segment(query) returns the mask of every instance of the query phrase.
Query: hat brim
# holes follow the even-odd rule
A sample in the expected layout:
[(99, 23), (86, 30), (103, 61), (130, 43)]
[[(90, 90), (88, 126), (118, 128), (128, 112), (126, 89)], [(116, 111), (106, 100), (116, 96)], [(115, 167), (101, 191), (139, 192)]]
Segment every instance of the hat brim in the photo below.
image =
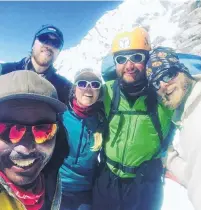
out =
[(46, 30), (48, 31), (42, 30), (44, 31), (39, 32), (36, 37), (37, 37), (44, 34), (52, 34), (56, 36), (58, 40), (59, 39), (62, 43), (63, 45), (63, 41), (59, 36), (56, 31), (52, 31)]
[(0, 103), (2, 103), (6, 101), (18, 99), (26, 99), (31, 100), (38, 101), (46, 103), (54, 110), (55, 110), (56, 113), (62, 113), (66, 111), (67, 110), (67, 106), (63, 103), (60, 101), (50, 97), (38, 95), (39, 94), (32, 94), (26, 93), (28, 94), (19, 94), (11, 95), (0, 98)]

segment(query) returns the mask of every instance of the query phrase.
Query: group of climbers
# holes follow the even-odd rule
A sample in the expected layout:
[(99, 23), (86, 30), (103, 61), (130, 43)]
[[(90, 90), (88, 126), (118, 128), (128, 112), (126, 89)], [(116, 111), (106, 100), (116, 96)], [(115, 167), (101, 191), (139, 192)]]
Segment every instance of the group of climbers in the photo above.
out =
[[(191, 75), (188, 68), (180, 62), (178, 56), (173, 49), (165, 47), (158, 47), (152, 50), (148, 32), (143, 27), (137, 27), (131, 31), (118, 33), (113, 40), (109, 60), (103, 62), (104, 69), (102, 76), (106, 82), (103, 86), (101, 75), (97, 75), (97, 70), (88, 68), (77, 70), (73, 83), (56, 73), (53, 63), (64, 45), (63, 33), (56, 27), (52, 25), (45, 25), (35, 33), (31, 55), (18, 62), (1, 64), (1, 73), (2, 87), (0, 93), (0, 149), (1, 153), (0, 174), (0, 206), (3, 202), (3, 209), (50, 210), (48, 209), (78, 210), (160, 210), (163, 200), (163, 194), (164, 176), (166, 171), (188, 190), (190, 199), (196, 210), (200, 208), (199, 194), (201, 187), (199, 187), (199, 140), (200, 134), (198, 113), (201, 101), (199, 89), (200, 81)], [(176, 145), (173, 141), (175, 129), (179, 130), (180, 137)], [(43, 128), (37, 127), (37, 123), (50, 125)], [(8, 87), (12, 83), (9, 94), (3, 87)], [(25, 134), (31, 125), (31, 135)], [(19, 111), (26, 110), (20, 117)], [(33, 173), (38, 165), (37, 174)], [(18, 128), (18, 123), (24, 126)], [(34, 146), (28, 143), (34, 141)], [(107, 64), (112, 61), (112, 65)], [(43, 164), (39, 165), (40, 160)]]

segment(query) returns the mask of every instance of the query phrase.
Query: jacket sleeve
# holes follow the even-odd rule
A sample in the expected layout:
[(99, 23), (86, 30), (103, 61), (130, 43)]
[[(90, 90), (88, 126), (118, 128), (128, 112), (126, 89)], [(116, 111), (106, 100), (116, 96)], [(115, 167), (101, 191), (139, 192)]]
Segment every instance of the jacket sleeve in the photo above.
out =
[(193, 204), (194, 210), (200, 210), (201, 208), (201, 201), (200, 197), (201, 193), (201, 184), (200, 180), (201, 168), (201, 163), (200, 165), (201, 159), (201, 155), (199, 145), (195, 145), (197, 146), (196, 149), (195, 149), (191, 151), (191, 155), (189, 155), (187, 164), (186, 168), (187, 168), (186, 172), (188, 180), (187, 191), (188, 189), (188, 195), (191, 202)]
[(0, 64), (0, 75), (3, 75), (9, 73), (13, 71), (17, 71), (16, 70), (17, 63), (15, 62), (11, 63), (6, 63)]
[(178, 152), (172, 148), (173, 149), (169, 149), (167, 153), (166, 166), (167, 170), (168, 170), (175, 176), (179, 183), (183, 185), (185, 188), (187, 185), (185, 170), (186, 166), (186, 162), (180, 157), (179, 156)]

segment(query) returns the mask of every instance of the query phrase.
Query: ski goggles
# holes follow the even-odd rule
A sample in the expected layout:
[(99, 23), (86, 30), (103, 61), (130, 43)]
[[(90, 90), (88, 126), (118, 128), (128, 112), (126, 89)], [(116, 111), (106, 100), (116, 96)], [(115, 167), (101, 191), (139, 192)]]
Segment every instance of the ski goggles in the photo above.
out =
[(119, 55), (114, 58), (115, 62), (118, 64), (125, 64), (128, 60), (132, 62), (133, 63), (140, 63), (145, 61), (145, 55), (142, 53), (134, 53), (136, 54), (128, 55)]
[(162, 74), (163, 75), (159, 77), (159, 78), (152, 82), (153, 87), (157, 90), (161, 89), (160, 88), (160, 82), (162, 81), (166, 83), (167, 83), (173, 80), (178, 75), (179, 71), (168, 71), (167, 69), (167, 72)]
[(78, 80), (75, 84), (78, 88), (82, 89), (86, 89), (88, 86), (88, 85), (93, 89), (100, 89), (102, 85), (101, 82), (97, 81), (90, 81), (82, 80)]
[(26, 132), (30, 132), (33, 134), (35, 142), (38, 144), (41, 144), (47, 142), (47, 141), (52, 139), (55, 135), (57, 133), (58, 127), (57, 123), (47, 124), (34, 125), (30, 126), (18, 124), (6, 123), (0, 122), (0, 137), (2, 137), (2, 139), (12, 143), (14, 144), (19, 143), (22, 139)]
[(53, 39), (47, 34), (43, 34), (38, 36), (37, 35), (37, 39), (43, 44), (46, 44), (51, 46), (57, 49), (61, 49), (62, 47), (62, 42), (57, 38)]

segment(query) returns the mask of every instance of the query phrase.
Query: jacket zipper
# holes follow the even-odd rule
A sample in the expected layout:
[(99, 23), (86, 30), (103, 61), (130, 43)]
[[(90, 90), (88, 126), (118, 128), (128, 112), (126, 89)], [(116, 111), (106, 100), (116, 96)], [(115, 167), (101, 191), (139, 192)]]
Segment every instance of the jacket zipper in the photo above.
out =
[(84, 131), (84, 126), (85, 122), (83, 119), (82, 124), (82, 130), (81, 131), (79, 143), (77, 153), (75, 161), (75, 164), (77, 164), (80, 153), (80, 149), (81, 149), (82, 142)]
[(87, 139), (85, 144), (82, 149), (82, 153), (84, 153), (84, 151), (88, 144), (90, 144), (91, 140), (91, 135), (92, 131), (90, 130), (88, 130), (87, 133)]

